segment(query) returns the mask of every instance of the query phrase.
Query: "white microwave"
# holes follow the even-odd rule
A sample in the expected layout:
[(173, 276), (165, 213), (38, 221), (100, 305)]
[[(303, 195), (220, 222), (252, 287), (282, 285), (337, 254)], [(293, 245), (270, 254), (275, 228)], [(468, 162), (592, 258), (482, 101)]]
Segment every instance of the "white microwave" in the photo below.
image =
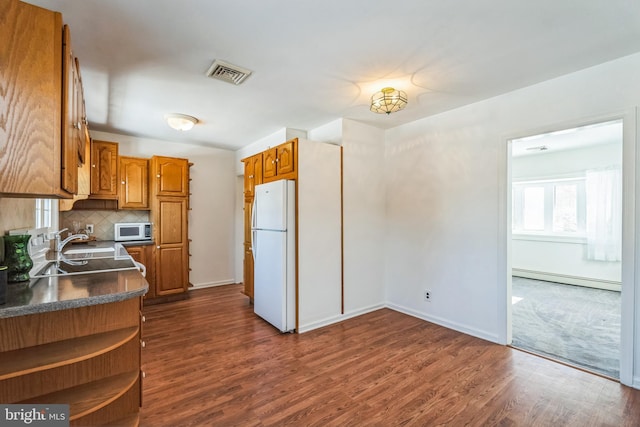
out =
[(114, 223), (114, 241), (133, 241), (152, 240), (152, 230), (151, 223), (147, 222), (140, 223)]

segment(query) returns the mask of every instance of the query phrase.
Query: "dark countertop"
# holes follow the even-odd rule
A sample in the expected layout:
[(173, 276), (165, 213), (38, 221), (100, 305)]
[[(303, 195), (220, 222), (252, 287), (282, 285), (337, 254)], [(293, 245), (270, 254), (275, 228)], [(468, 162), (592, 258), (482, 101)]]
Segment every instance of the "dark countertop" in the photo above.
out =
[[(9, 283), (7, 287), (7, 296), (5, 304), (0, 305), (0, 318), (12, 317), (45, 312), (61, 310), (120, 301), (144, 295), (148, 289), (148, 283), (137, 269), (123, 247), (116, 244), (116, 252), (89, 254), (96, 258), (109, 258), (118, 260), (120, 264), (126, 263), (127, 259), (131, 261), (131, 269), (93, 273), (94, 272), (37, 278), (32, 278), (29, 282), (15, 283)], [(90, 248), (114, 246), (114, 242), (93, 242), (85, 246)], [(64, 249), (81, 249), (82, 245), (69, 245)], [(83, 255), (68, 255), (67, 259), (82, 259)]]
[(117, 242), (126, 247), (127, 246), (140, 246), (153, 245), (155, 241), (151, 240), (138, 240), (136, 241), (127, 241)]

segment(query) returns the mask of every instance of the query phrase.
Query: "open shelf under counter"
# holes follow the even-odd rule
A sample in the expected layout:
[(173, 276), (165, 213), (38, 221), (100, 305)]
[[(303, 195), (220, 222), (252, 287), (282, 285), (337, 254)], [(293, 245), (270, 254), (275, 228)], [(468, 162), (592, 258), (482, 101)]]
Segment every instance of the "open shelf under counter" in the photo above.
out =
[[(22, 403), (70, 404), (70, 425), (116, 425), (135, 426), (139, 424), (138, 415), (142, 400), (141, 345), (141, 295), (131, 297), (126, 290), (121, 295), (102, 304), (94, 300), (90, 304), (66, 309), (58, 307), (54, 310), (22, 315), (0, 318), (0, 385), (0, 401), (4, 403)], [(114, 291), (122, 291), (122, 283), (114, 287)]]
[(78, 362), (98, 356), (114, 349), (138, 337), (139, 328), (135, 326), (108, 332), (66, 340), (0, 353), (0, 381), (14, 377), (21, 376)]

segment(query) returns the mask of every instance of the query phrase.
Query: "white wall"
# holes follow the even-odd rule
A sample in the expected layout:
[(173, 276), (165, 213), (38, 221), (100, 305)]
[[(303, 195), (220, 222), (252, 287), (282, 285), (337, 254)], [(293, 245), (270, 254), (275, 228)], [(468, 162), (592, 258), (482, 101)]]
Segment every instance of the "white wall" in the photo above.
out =
[[(512, 249), (512, 266), (515, 275), (564, 283), (575, 284), (619, 291), (621, 278), (621, 262), (592, 261), (586, 258), (586, 238), (560, 239), (546, 239), (542, 236), (530, 236), (523, 234), (513, 236)], [(611, 143), (577, 149), (554, 152), (545, 152), (533, 155), (514, 157), (512, 161), (512, 178), (514, 182), (547, 178), (557, 178), (569, 175), (584, 176), (586, 170), (616, 165), (621, 167), (622, 159), (622, 142)]]
[[(389, 304), (394, 308), (495, 342), (507, 342), (506, 334), (507, 206), (508, 139), (561, 128), (561, 124), (577, 125), (606, 117), (619, 116), (640, 105), (640, 54), (636, 54), (392, 129), (386, 134), (387, 206), (387, 255), (386, 284)], [(622, 383), (631, 383), (629, 375), (635, 372), (634, 383), (640, 387), (640, 327), (633, 333), (633, 306), (640, 307), (640, 292), (636, 291), (634, 259), (628, 259), (623, 275), (623, 307)], [(633, 200), (637, 199), (635, 170), (637, 137), (635, 133), (635, 110), (625, 116), (625, 230), (632, 236), (639, 221)], [(626, 236), (625, 253), (636, 257), (638, 245)], [(422, 296), (424, 289), (432, 290), (432, 302), (424, 302)]]
[(190, 282), (197, 287), (201, 287), (234, 283), (243, 280), (236, 277), (235, 260), (235, 214), (236, 198), (235, 153), (228, 150), (156, 140), (92, 131), (92, 138), (119, 143), (119, 153), (126, 156), (149, 157), (153, 155), (171, 156), (189, 159), (194, 165), (190, 168), (191, 192), (189, 219), (189, 237), (192, 241), (190, 247)]
[(386, 170), (384, 155), (384, 131), (346, 118), (343, 123), (342, 145), (343, 149), (344, 201), (344, 248), (345, 314), (370, 311), (383, 306), (385, 302), (385, 201), (386, 195), (384, 181)]
[(297, 213), (298, 289), (298, 331), (303, 332), (333, 322), (341, 316), (341, 259), (340, 255), (341, 237), (340, 226), (341, 222), (340, 199), (340, 147), (299, 138), (298, 147)]
[[(384, 153), (384, 131), (380, 129), (348, 119), (339, 119), (308, 132), (309, 138), (314, 140), (343, 146), (343, 185), (344, 265), (344, 314), (336, 313), (333, 317), (327, 316), (324, 322), (317, 322), (315, 327), (362, 314), (383, 307), (385, 303), (384, 269), (385, 259), (384, 230), (385, 222)], [(319, 305), (323, 299), (316, 299), (313, 304)], [(300, 173), (305, 172), (301, 165)]]

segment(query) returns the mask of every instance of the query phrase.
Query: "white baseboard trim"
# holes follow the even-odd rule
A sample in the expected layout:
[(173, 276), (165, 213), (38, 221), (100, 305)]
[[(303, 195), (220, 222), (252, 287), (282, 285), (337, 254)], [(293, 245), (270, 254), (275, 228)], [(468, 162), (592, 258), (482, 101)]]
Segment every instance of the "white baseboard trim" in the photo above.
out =
[(226, 280), (219, 281), (213, 282), (208, 282), (195, 284), (187, 289), (190, 290), (201, 289), (206, 288), (233, 284), (237, 283), (232, 279), (228, 279)]
[(385, 304), (377, 304), (375, 305), (355, 310), (347, 313), (334, 316), (300, 326), (297, 331), (299, 333), (303, 333), (326, 326), (337, 323), (371, 312), (381, 309), (386, 307)]
[(632, 388), (640, 390), (640, 376), (635, 376), (633, 379)]
[(522, 269), (512, 268), (512, 275), (514, 276), (538, 280), (548, 281), (567, 284), (594, 288), (606, 290), (619, 291), (621, 290), (621, 282), (582, 277), (559, 274)]
[(421, 312), (405, 307), (394, 304), (387, 304), (387, 308), (436, 324), (440, 326), (482, 339), (502, 345), (497, 334), (492, 334), (485, 331), (448, 321), (442, 318)]
[(312, 330), (327, 326), (371, 312), (384, 308), (388, 308), (392, 310), (418, 318), (459, 332), (492, 342), (499, 344), (499, 340), (497, 335), (488, 333), (484, 331), (447, 321), (436, 316), (432, 316), (408, 308), (393, 304), (378, 304), (349, 312), (342, 315), (338, 315), (327, 318), (300, 326), (297, 332), (302, 333), (308, 332)]

